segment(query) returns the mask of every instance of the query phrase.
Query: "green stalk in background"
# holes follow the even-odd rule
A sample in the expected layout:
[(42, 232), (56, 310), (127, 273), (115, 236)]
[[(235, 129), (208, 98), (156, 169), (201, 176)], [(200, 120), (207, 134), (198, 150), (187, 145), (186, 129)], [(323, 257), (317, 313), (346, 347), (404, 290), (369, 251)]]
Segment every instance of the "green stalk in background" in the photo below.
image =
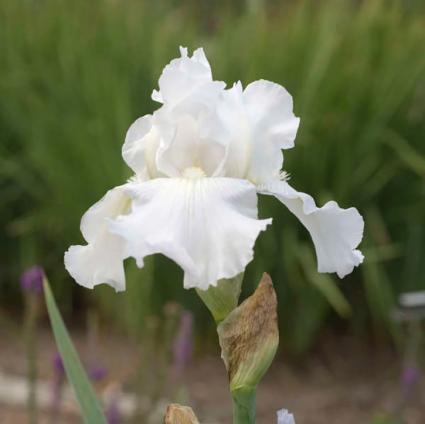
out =
[(25, 300), (25, 338), (27, 362), (28, 397), (27, 403), (28, 415), (28, 422), (31, 424), (36, 424), (38, 420), (37, 393), (37, 379), (38, 375), (37, 360), (37, 328), (39, 305), (39, 299), (32, 294), (29, 294)]
[(25, 331), (25, 338), (27, 362), (28, 397), (27, 401), (28, 421), (31, 424), (36, 424), (38, 420), (37, 395), (37, 378), (38, 374), (37, 363), (37, 326), (40, 313), (40, 303), (43, 287), (44, 270), (39, 266), (34, 266), (29, 268), (21, 275), (20, 282), (24, 297), (25, 309), (24, 323)]

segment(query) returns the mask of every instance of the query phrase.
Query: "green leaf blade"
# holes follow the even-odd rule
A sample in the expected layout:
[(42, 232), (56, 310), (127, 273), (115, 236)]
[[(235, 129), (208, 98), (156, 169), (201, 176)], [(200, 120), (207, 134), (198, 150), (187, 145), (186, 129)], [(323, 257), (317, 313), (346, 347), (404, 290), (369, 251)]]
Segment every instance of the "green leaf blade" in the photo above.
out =
[(84, 423), (91, 424), (106, 424), (107, 422), (97, 398), (79, 358), (78, 354), (71, 340), (62, 318), (58, 309), (46, 277), (43, 283), (46, 304), (56, 343), (62, 359), (66, 373), (80, 407), (83, 417)]

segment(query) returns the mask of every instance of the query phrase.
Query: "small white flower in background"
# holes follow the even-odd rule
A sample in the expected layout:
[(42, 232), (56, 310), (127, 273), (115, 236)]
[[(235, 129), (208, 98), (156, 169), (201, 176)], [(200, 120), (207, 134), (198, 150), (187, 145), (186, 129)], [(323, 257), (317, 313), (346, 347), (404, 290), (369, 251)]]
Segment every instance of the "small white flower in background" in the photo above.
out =
[(282, 409), (277, 412), (277, 424), (295, 424), (295, 422), (293, 414), (290, 414), (287, 409)]
[(162, 104), (158, 110), (135, 121), (128, 131), (122, 151), (124, 159), (135, 175), (126, 183), (111, 190), (82, 217), (81, 231), (88, 244), (84, 246), (72, 246), (65, 254), (65, 267), (79, 284), (91, 288), (104, 282), (119, 290), (125, 290), (123, 259), (134, 257), (141, 268), (144, 258), (150, 254), (161, 253), (175, 261), (184, 271), (184, 287), (206, 289), (222, 278), (231, 278), (242, 272), (253, 257), (253, 249), (257, 236), (271, 223), (271, 219), (257, 219), (257, 193), (275, 196), (297, 217), (310, 233), (316, 250), (319, 272), (335, 272), (342, 278), (362, 262), (363, 256), (356, 248), (362, 239), (364, 220), (355, 208), (342, 209), (332, 200), (319, 209), (310, 195), (295, 190), (284, 178), (282, 149), (293, 148), (300, 119), (293, 115), (292, 96), (278, 84), (262, 80), (251, 83), (244, 90), (240, 82), (225, 90), (225, 83), (213, 80), (210, 66), (202, 49), (196, 50), (191, 58), (186, 49), (181, 48), (181, 57), (173, 60), (164, 69), (159, 81), (159, 91), (154, 90), (152, 98)]

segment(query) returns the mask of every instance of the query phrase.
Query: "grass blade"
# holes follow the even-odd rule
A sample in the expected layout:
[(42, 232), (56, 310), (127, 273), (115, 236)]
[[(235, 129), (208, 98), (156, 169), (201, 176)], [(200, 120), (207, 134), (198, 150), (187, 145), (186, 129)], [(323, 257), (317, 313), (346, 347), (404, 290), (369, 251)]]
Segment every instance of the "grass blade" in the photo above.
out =
[(70, 338), (51, 291), (50, 286), (46, 278), (44, 280), (44, 290), (46, 303), (56, 343), (63, 361), (65, 370), (70, 383), (73, 389), (82, 412), (84, 422), (90, 424), (106, 424), (106, 420), (86, 373), (82, 365), (77, 352)]

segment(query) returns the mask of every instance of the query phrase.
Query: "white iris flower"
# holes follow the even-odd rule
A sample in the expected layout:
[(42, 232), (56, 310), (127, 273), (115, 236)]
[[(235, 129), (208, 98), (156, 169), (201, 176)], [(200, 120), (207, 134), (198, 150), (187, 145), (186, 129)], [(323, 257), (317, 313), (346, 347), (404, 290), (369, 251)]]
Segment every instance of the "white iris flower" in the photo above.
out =
[(65, 264), (68, 271), (79, 284), (91, 288), (100, 283), (107, 283), (119, 291), (125, 289), (124, 260), (132, 256), (142, 268), (145, 256), (161, 253), (176, 262), (184, 271), (184, 287), (206, 289), (224, 278), (231, 278), (242, 272), (253, 257), (253, 248), (258, 235), (271, 223), (271, 219), (257, 219), (257, 193), (275, 196), (297, 217), (310, 233), (316, 250), (319, 272), (335, 272), (342, 278), (362, 262), (364, 256), (356, 249), (362, 238), (364, 220), (355, 208), (342, 209), (332, 200), (319, 209), (310, 195), (297, 191), (288, 184), (282, 171), (283, 159), (282, 149), (292, 149), (300, 120), (293, 113), (292, 97), (282, 86), (265, 80), (256, 81), (243, 88), (240, 81), (228, 90), (223, 82), (213, 80), (210, 66), (202, 49), (197, 49), (190, 58), (186, 49), (181, 47), (181, 57), (173, 60), (165, 67), (159, 80), (159, 91), (154, 91), (151, 97), (162, 105), (158, 110), (135, 121), (128, 130), (122, 152), (124, 159), (135, 174), (128, 182), (111, 190), (84, 214), (80, 228), (88, 245), (71, 247), (65, 254)]

